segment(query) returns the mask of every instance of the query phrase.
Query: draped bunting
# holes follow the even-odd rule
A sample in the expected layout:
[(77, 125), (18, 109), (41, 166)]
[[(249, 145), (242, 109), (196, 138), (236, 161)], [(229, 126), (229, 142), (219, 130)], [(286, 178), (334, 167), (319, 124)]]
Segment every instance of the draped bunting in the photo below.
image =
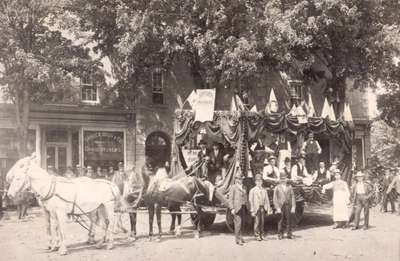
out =
[[(214, 111), (214, 121), (205, 123), (194, 122), (194, 112), (186, 110), (177, 110), (175, 114), (175, 141), (177, 146), (177, 150), (187, 142), (189, 141), (189, 137), (201, 127), (205, 129), (208, 136), (214, 141), (223, 140), (227, 142), (234, 148), (236, 148), (235, 158), (230, 165), (228, 169), (228, 174), (225, 179), (221, 188), (225, 193), (233, 181), (233, 177), (237, 169), (235, 166), (235, 161), (243, 161), (248, 146), (244, 146), (243, 136), (247, 137), (247, 143), (256, 140), (261, 133), (265, 131), (275, 133), (287, 133), (292, 135), (296, 135), (298, 140), (301, 140), (307, 132), (311, 131), (317, 134), (324, 133), (330, 137), (336, 138), (340, 143), (346, 154), (350, 154), (352, 144), (351, 129), (348, 124), (341, 121), (334, 121), (317, 117), (309, 117), (306, 123), (299, 123), (298, 118), (293, 116), (282, 113), (271, 113), (267, 114), (248, 111)], [(181, 163), (185, 164), (179, 152), (178, 157)], [(248, 170), (240, 170), (245, 174)], [(248, 164), (241, 164), (242, 167)]]

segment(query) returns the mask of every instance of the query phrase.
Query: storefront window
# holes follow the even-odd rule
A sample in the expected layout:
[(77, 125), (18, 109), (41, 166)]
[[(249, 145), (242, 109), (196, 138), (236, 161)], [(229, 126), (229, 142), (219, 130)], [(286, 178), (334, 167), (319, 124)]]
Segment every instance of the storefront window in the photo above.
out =
[(90, 166), (96, 170), (99, 166), (103, 169), (108, 168), (112, 166), (116, 169), (118, 162), (123, 162), (124, 158), (124, 133), (115, 131), (84, 131), (84, 163), (85, 167)]

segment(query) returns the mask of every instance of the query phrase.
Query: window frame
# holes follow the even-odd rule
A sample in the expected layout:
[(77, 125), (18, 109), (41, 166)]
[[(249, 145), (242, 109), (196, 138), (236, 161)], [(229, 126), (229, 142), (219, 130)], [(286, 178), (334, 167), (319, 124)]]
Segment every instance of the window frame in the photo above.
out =
[[(81, 102), (88, 104), (99, 104), (100, 102), (99, 94), (99, 90), (97, 86), (94, 85), (93, 77), (91, 74), (88, 78), (90, 79), (90, 82), (84, 82), (81, 77), (80, 80), (80, 92)], [(83, 94), (84, 88), (91, 88), (92, 90), (92, 92), (95, 91), (96, 98), (95, 100), (89, 99), (91, 100), (85, 99), (84, 100), (84, 96)], [(89, 96), (93, 96), (93, 93), (92, 94)], [(86, 96), (88, 95), (84, 95)], [(85, 97), (86, 98), (88, 97)]]
[[(151, 74), (152, 92), (152, 104), (155, 105), (165, 105), (165, 100), (164, 87), (165, 89), (164, 82), (164, 73), (162, 69), (161, 68), (157, 68), (153, 70)], [(155, 74), (159, 74), (160, 76), (160, 81), (159, 88), (156, 88), (156, 83)], [(161, 102), (156, 102), (155, 95), (157, 95), (161, 96)]]

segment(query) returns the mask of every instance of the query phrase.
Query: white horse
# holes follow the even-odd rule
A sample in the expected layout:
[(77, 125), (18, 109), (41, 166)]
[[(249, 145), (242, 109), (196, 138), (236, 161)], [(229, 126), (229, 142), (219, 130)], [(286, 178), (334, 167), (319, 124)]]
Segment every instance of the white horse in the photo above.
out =
[[(98, 247), (102, 246), (104, 242), (108, 242), (107, 248), (112, 250), (113, 244), (113, 235), (115, 228), (115, 207), (119, 206), (120, 200), (120, 193), (118, 187), (114, 184), (105, 180), (95, 180), (84, 177), (71, 180), (60, 177), (55, 177), (50, 175), (38, 165), (35, 155), (20, 160), (11, 168), (6, 177), (10, 184), (7, 194), (12, 197), (19, 192), (29, 188), (38, 195), (44, 208), (48, 212), (50, 219), (52, 243), (52, 250), (57, 248), (57, 242), (56, 238), (59, 234), (59, 253), (63, 255), (67, 254), (65, 231), (65, 226), (68, 214), (85, 215), (91, 222), (95, 220), (98, 226), (100, 219), (104, 224), (104, 233), (103, 240), (99, 240)], [(96, 226), (91, 227), (94, 230)]]

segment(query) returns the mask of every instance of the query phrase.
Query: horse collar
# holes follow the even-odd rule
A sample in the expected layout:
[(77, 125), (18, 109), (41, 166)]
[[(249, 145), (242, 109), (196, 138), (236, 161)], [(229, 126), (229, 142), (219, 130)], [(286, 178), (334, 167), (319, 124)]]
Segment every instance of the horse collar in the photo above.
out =
[(49, 190), (45, 197), (44, 197), (40, 200), (45, 201), (49, 199), (54, 196), (54, 194), (56, 186), (56, 178), (54, 177), (53, 176)]

